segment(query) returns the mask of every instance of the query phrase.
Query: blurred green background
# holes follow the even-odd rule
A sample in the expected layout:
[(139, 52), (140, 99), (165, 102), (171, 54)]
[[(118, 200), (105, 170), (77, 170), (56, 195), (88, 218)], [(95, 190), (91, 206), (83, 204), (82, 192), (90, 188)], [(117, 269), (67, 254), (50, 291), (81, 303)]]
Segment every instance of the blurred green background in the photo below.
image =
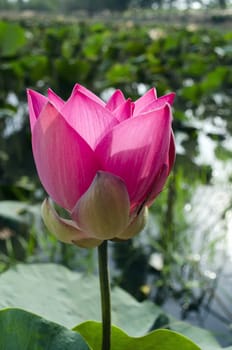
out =
[(47, 232), (40, 219), (40, 205), (45, 195), (37, 176), (32, 158), (25, 88), (30, 87), (44, 94), (49, 86), (65, 99), (69, 96), (73, 86), (78, 81), (106, 100), (116, 88), (122, 89), (127, 97), (137, 98), (154, 85), (157, 89), (159, 96), (171, 91), (176, 92), (173, 126), (176, 138), (177, 156), (175, 168), (163, 191), (150, 210), (150, 221), (143, 233), (130, 242), (111, 244), (112, 281), (114, 285), (120, 285), (139, 300), (150, 299), (178, 317), (213, 330), (224, 345), (232, 345), (231, 325), (232, 321), (231, 293), (232, 281), (232, 118), (232, 51), (231, 2), (223, 0), (203, 2), (197, 1), (105, 1), (14, 1), (0, 0), (0, 43), (0, 272), (19, 262), (55, 262), (86, 273), (96, 271), (96, 256), (94, 250), (85, 250), (62, 244)]

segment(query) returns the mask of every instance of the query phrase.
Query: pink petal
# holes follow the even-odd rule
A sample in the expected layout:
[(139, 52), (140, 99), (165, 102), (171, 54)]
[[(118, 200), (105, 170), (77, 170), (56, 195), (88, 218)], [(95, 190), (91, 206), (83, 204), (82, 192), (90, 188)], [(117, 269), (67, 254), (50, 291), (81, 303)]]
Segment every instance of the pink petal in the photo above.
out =
[(72, 95), (76, 96), (76, 92), (77, 90), (94, 101), (101, 105), (105, 107), (105, 102), (99, 98), (99, 97), (89, 90), (83, 86), (79, 84), (75, 84), (75, 85), (73, 89), (72, 93), (70, 97), (72, 97)]
[(75, 132), (51, 103), (48, 102), (41, 114), (34, 127), (32, 135), (32, 144), (34, 157), (39, 177), (46, 191), (56, 203), (65, 208), (71, 210), (79, 198), (87, 189), (91, 183), (98, 169), (98, 165), (93, 152), (88, 145), (79, 134)]
[(110, 172), (120, 177), (125, 181), (129, 194), (132, 207), (137, 205), (146, 198), (148, 189), (150, 189), (152, 180), (159, 172), (163, 164), (166, 161), (170, 143), (171, 125), (171, 110), (168, 104), (159, 110), (153, 110), (145, 115), (129, 119), (115, 127), (108, 133), (96, 148), (96, 153), (102, 163), (103, 170)]
[(56, 109), (60, 111), (60, 110), (64, 104), (65, 103), (53, 90), (49, 88), (47, 94), (48, 92), (48, 97), (49, 101), (53, 103), (56, 108)]
[(118, 88), (112, 95), (108, 101), (105, 107), (111, 111), (113, 111), (117, 108), (123, 103), (126, 101), (126, 100), (122, 92)]
[(134, 115), (136, 115), (141, 112), (144, 108), (145, 107), (152, 102), (157, 99), (156, 89), (154, 88), (152, 88), (148, 91), (142, 96), (137, 100), (135, 102), (135, 106)]
[(30, 123), (31, 131), (33, 130), (34, 126), (35, 123), (42, 110), (48, 101), (48, 100), (46, 97), (35, 91), (30, 89), (27, 89), (27, 94), (29, 111)]
[(153, 202), (154, 200), (162, 190), (166, 182), (167, 178), (171, 171), (173, 167), (175, 160), (175, 148), (174, 137), (173, 132), (171, 132), (170, 143), (168, 157), (167, 161), (162, 167), (159, 173), (154, 179), (153, 181), (151, 190), (149, 191), (149, 195), (147, 201), (147, 205), (150, 206)]
[(171, 133), (170, 143), (169, 152), (169, 157), (168, 164), (169, 168), (168, 170), (168, 174), (170, 173), (174, 165), (176, 157), (176, 152), (174, 136), (173, 131)]
[(153, 182), (151, 186), (150, 191), (148, 191), (148, 194), (147, 199), (145, 199), (146, 204), (148, 207), (152, 205), (155, 199), (159, 194), (162, 190), (166, 182), (168, 175), (168, 168), (167, 164), (163, 164), (158, 174), (154, 177)]
[(67, 122), (71, 125), (73, 129), (77, 131), (81, 137), (91, 146), (92, 150), (102, 137), (114, 126), (118, 123), (117, 119), (113, 115), (112, 113), (92, 99), (85, 95), (77, 89), (76, 89), (67, 102), (61, 110), (62, 115), (64, 116)]
[[(158, 98), (157, 99), (152, 101), (146, 105), (144, 103), (143, 109), (141, 105), (141, 108), (139, 114), (141, 113), (145, 113), (150, 111), (154, 109), (158, 109), (162, 107), (167, 103), (168, 103), (171, 105), (173, 104), (175, 97), (175, 93), (170, 93), (168, 94)], [(137, 113), (135, 110), (134, 115), (134, 116), (138, 114)]]
[(127, 119), (132, 117), (133, 112), (134, 108), (134, 103), (130, 100), (132, 99), (129, 99), (124, 102), (112, 112), (113, 114), (117, 119), (117, 120), (121, 122)]

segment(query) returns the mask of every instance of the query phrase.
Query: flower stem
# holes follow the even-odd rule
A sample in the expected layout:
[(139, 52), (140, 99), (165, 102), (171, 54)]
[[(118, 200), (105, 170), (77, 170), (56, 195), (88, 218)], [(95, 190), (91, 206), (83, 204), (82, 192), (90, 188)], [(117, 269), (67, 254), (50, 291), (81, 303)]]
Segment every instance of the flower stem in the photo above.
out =
[(106, 239), (98, 248), (98, 253), (99, 275), (100, 285), (101, 297), (102, 319), (102, 350), (110, 350), (111, 336), (111, 313), (110, 290), (110, 286), (109, 277), (108, 264), (107, 243)]

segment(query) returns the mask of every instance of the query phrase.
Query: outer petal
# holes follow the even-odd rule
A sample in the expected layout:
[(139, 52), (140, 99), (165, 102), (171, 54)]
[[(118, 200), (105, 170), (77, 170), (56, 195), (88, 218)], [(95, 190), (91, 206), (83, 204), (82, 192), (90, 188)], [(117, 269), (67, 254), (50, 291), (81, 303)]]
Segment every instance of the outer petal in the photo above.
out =
[(28, 104), (29, 108), (30, 124), (31, 130), (32, 132), (36, 121), (40, 114), (42, 110), (48, 101), (48, 100), (46, 97), (35, 91), (30, 89), (28, 89), (27, 92)]
[(110, 239), (121, 233), (128, 226), (129, 220), (130, 203), (128, 193), (124, 182), (116, 176), (105, 172), (99, 171), (88, 190), (80, 199), (77, 203), (72, 213), (72, 217), (81, 229), (90, 233), (96, 238), (101, 239)]
[(146, 207), (144, 207), (140, 212), (134, 219), (126, 229), (118, 235), (117, 234), (117, 238), (119, 238), (122, 240), (124, 240), (129, 239), (133, 237), (141, 231), (143, 230), (146, 224), (148, 216), (148, 208)]
[(81, 231), (76, 224), (76, 223), (71, 220), (67, 220), (60, 217), (55, 210), (48, 198), (44, 200), (44, 201), (41, 207), (42, 216), (44, 223), (50, 232), (56, 236), (62, 242), (71, 244), (73, 243), (82, 247), (88, 248), (93, 247), (100, 245), (102, 241), (95, 239), (91, 237), (87, 234)]
[(60, 110), (64, 104), (65, 103), (53, 90), (49, 88), (47, 94), (48, 92), (48, 97), (49, 101), (53, 103), (56, 108), (56, 109), (60, 111)]
[(100, 240), (93, 238), (89, 238), (87, 239), (81, 239), (74, 241), (73, 240), (73, 244), (74, 244), (82, 248), (93, 248), (99, 246), (103, 241), (104, 240)]
[(167, 105), (159, 110), (154, 110), (147, 114), (136, 118), (129, 119), (120, 124), (107, 134), (97, 147), (96, 152), (102, 164), (104, 170), (112, 173), (120, 177), (125, 181), (131, 201), (132, 207), (136, 206), (144, 200), (151, 185), (153, 178), (151, 174), (157, 175), (164, 162), (166, 161), (170, 143), (171, 125), (171, 111), (169, 105)]
[(121, 90), (117, 89), (112, 95), (108, 101), (105, 107), (111, 111), (113, 111), (126, 101), (126, 100)]
[(98, 169), (98, 165), (93, 152), (85, 141), (70, 127), (62, 116), (51, 103), (48, 103), (43, 110), (33, 129), (32, 138), (32, 144), (34, 157), (39, 177), (44, 187), (53, 200), (64, 208), (71, 210), (79, 198), (87, 189), (91, 183)]
[[(167, 103), (171, 105), (173, 104), (175, 97), (175, 93), (170, 93), (166, 95), (165, 95), (154, 100), (149, 103), (143, 105), (143, 107), (141, 106), (139, 113), (145, 113), (150, 111), (154, 109), (158, 109), (162, 107)], [(135, 117), (137, 115), (137, 111), (135, 109), (134, 114)]]
[(93, 150), (96, 144), (112, 127), (118, 123), (117, 119), (113, 115), (113, 114), (101, 105), (81, 92), (77, 88), (70, 98), (61, 110), (62, 115), (64, 116), (66, 120), (83, 138), (90, 146)]
[(136, 99), (135, 106), (134, 115), (136, 115), (140, 113), (144, 108), (145, 106), (149, 105), (149, 104), (157, 99), (157, 95), (156, 90), (155, 88), (152, 88), (148, 91), (142, 96), (137, 100)]
[(129, 99), (124, 102), (112, 112), (115, 117), (121, 122), (132, 117), (133, 112), (134, 108), (134, 103), (130, 100), (132, 99)]

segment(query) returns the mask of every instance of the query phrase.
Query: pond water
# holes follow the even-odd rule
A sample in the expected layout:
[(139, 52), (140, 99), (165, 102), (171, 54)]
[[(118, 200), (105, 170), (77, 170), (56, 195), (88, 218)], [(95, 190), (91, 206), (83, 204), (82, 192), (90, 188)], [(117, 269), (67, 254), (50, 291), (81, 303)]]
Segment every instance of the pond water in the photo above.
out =
[[(232, 296), (231, 292), (232, 288), (232, 188), (231, 184), (232, 166), (232, 159), (224, 160), (218, 159), (215, 154), (217, 143), (210, 135), (215, 132), (218, 135), (223, 135), (223, 139), (222, 143), (226, 150), (232, 151), (232, 139), (226, 127), (226, 121), (219, 117), (202, 120), (197, 120), (191, 117), (190, 124), (198, 128), (198, 146), (199, 152), (195, 160), (197, 164), (209, 165), (212, 170), (212, 175), (210, 184), (205, 185), (201, 184), (197, 186), (191, 199), (184, 207), (188, 236), (191, 237), (192, 259), (196, 261), (201, 275), (208, 279), (208, 288), (204, 286), (205, 292), (204, 296), (198, 284), (193, 290), (193, 294), (195, 294), (196, 305), (192, 305), (192, 311), (188, 304), (188, 311), (184, 314), (184, 305), (179, 305), (174, 298), (168, 298), (163, 305), (164, 309), (179, 319), (184, 318), (195, 325), (209, 329), (213, 332), (223, 346), (228, 346), (232, 344), (232, 310), (231, 308)], [(182, 132), (177, 137), (177, 153), (182, 154), (186, 151), (182, 144), (186, 137)], [(197, 304), (198, 299), (200, 307)]]
[[(232, 288), (232, 213), (231, 209), (226, 211), (226, 215), (223, 215), (226, 209), (231, 207), (232, 199), (231, 186), (219, 184), (211, 186), (199, 186), (192, 200), (191, 204), (186, 204), (186, 215), (189, 226), (188, 234), (192, 237), (192, 257), (199, 265), (201, 275), (206, 281), (206, 285), (208, 280), (208, 287), (204, 286), (205, 293), (204, 296), (198, 284), (193, 290), (196, 302), (199, 297), (200, 307), (196, 305), (192, 309), (188, 307), (188, 311), (185, 316), (192, 324), (212, 330), (222, 345), (231, 345), (232, 341), (231, 325), (232, 323), (232, 311), (231, 306), (232, 296), (231, 292)], [(178, 318), (183, 318), (183, 303), (181, 306), (173, 299), (168, 299), (164, 305), (164, 309)]]

